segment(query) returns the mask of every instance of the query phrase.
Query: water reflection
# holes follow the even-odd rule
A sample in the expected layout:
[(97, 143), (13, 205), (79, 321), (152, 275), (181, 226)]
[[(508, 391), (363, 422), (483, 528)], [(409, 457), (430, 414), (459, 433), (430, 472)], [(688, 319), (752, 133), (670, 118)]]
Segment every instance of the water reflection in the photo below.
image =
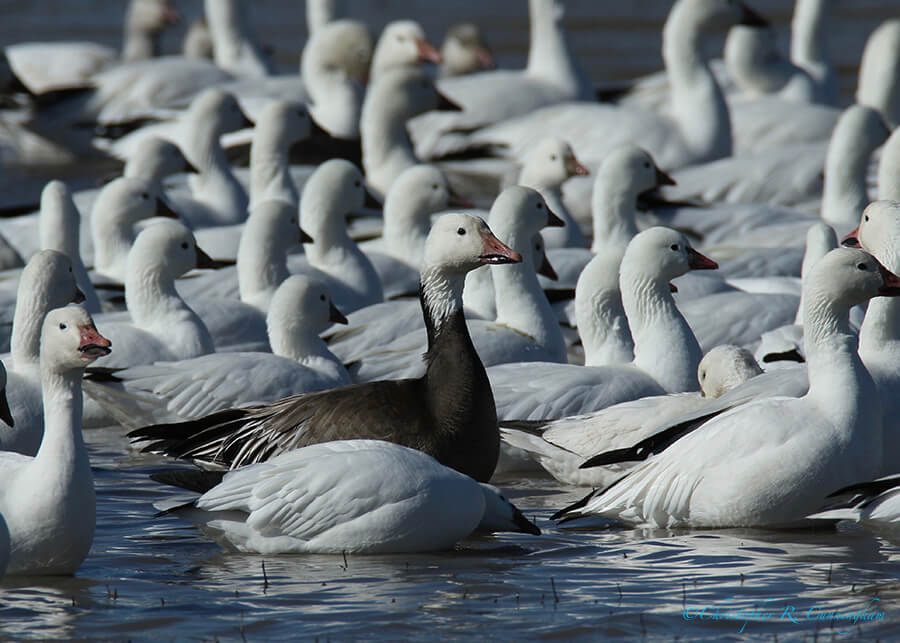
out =
[[(505, 483), (510, 495), (546, 532), (541, 537), (519, 534), (471, 538), (454, 551), (437, 554), (362, 556), (262, 556), (224, 553), (193, 528), (170, 517), (154, 518), (153, 503), (171, 498), (170, 491), (148, 480), (147, 475), (166, 460), (130, 453), (118, 432), (92, 431), (87, 434), (96, 474), (99, 525), (93, 551), (75, 579), (17, 579), (0, 586), (0, 638), (176, 637), (181, 638), (428, 638), (466, 635), (503, 638), (595, 639), (599, 636), (722, 640), (746, 636), (814, 638), (818, 635), (891, 639), (900, 635), (900, 550), (897, 546), (851, 524), (796, 531), (737, 530), (713, 531), (634, 530), (603, 522), (598, 529), (558, 528), (548, 516), (583, 493), (583, 489), (561, 488), (553, 481), (539, 476)], [(853, 623), (816, 616), (858, 611), (875, 600), (885, 618)], [(779, 618), (786, 607), (795, 618)]]

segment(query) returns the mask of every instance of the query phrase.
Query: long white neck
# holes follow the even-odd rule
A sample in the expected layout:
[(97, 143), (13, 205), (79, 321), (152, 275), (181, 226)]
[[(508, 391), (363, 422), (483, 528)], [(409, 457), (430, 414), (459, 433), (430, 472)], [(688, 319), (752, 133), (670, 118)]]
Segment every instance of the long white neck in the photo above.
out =
[(388, 194), (384, 208), (384, 217), (383, 236), (385, 250), (391, 255), (419, 269), (422, 267), (425, 242), (431, 227), (431, 220), (430, 213), (422, 210), (421, 204), (405, 199), (403, 195), (398, 195), (395, 190)]
[(68, 202), (61, 204), (59, 209), (54, 208), (46, 211), (42, 208), (39, 220), (39, 232), (41, 249), (57, 250), (69, 257), (77, 285), (86, 298), (82, 305), (92, 314), (96, 314), (102, 311), (99, 299), (80, 256), (80, 215), (70, 197), (66, 197)]
[(237, 255), (237, 268), (240, 297), (243, 302), (256, 307), (265, 313), (274, 292), (283, 281), (288, 278), (287, 257), (284, 240), (274, 238), (271, 230), (259, 229), (253, 225), (252, 214), (240, 239)]
[(468, 273), (466, 277), (463, 300), (467, 313), (473, 313), (482, 319), (490, 320), (496, 319), (497, 314), (494, 285), (490, 266), (482, 266)]
[(248, 199), (243, 187), (235, 178), (219, 139), (221, 133), (212, 119), (190, 117), (181, 124), (187, 143), (184, 150), (187, 157), (201, 172), (192, 182), (192, 188), (196, 199), (209, 204), (221, 216), (220, 223), (242, 223), (246, 218)]
[(328, 348), (327, 344), (319, 336), (316, 330), (301, 320), (294, 318), (286, 323), (272, 319), (267, 319), (267, 326), (270, 345), (274, 354), (296, 361), (301, 364), (319, 371), (326, 371), (339, 377), (346, 372), (342, 363)]
[(842, 233), (848, 231), (857, 225), (861, 213), (869, 203), (866, 178), (871, 154), (881, 141), (876, 143), (862, 133), (858, 133), (853, 127), (846, 127), (850, 122), (843, 118), (835, 128), (828, 146), (825, 163), (825, 179), (823, 193), (821, 216), (823, 220), (834, 226)]
[(685, 143), (693, 155), (692, 162), (696, 163), (730, 156), (732, 152), (732, 140), (730, 116), (723, 94), (708, 65), (703, 52), (703, 33), (691, 14), (690, 4), (677, 3), (672, 9), (663, 31), (663, 56), (670, 85), (671, 114), (678, 125)]
[(900, 129), (896, 129), (882, 148), (878, 171), (878, 199), (885, 200), (900, 201)]
[(589, 95), (590, 84), (568, 45), (562, 16), (557, 13), (563, 11), (554, 0), (529, 0), (530, 32), (530, 45), (526, 71), (529, 75), (542, 80), (558, 88), (573, 99), (588, 100), (594, 97)]
[(14, 317), (10, 342), (11, 355), (16, 372), (28, 374), (36, 378), (39, 372), (40, 337), (43, 320), (48, 311), (46, 287), (42, 288), (30, 280), (22, 279), (19, 286)]
[(850, 327), (848, 310), (839, 310), (824, 296), (817, 292), (814, 284), (805, 284), (804, 291), (804, 339), (810, 386), (807, 397), (814, 399), (824, 411), (835, 426), (850, 431), (859, 424), (861, 416), (870, 416), (870, 423), (874, 424), (879, 437), (881, 432), (881, 410), (873, 381), (860, 359), (857, 340)]
[(879, 297), (871, 300), (868, 305), (864, 320), (859, 332), (859, 352), (864, 362), (875, 361), (883, 354), (887, 354), (890, 347), (890, 355), (895, 355), (900, 348), (900, 301), (894, 297)]
[(135, 265), (131, 263), (125, 285), (126, 304), (135, 326), (156, 335), (180, 360), (214, 352), (214, 344), (207, 328), (193, 310), (185, 303), (176, 290), (174, 279), (162, 273), (159, 266), (151, 265)]
[(624, 260), (620, 272), (620, 284), (622, 301), (634, 342), (634, 364), (654, 378), (668, 392), (673, 393), (699, 390), (697, 371), (702, 354), (700, 347), (692, 331), (678, 309), (666, 281), (649, 277)]
[(594, 185), (592, 201), (593, 240), (591, 249), (595, 254), (609, 250), (617, 254), (620, 260), (629, 242), (638, 232), (635, 221), (637, 196), (633, 189), (618, 182), (598, 180)]
[(103, 216), (102, 209), (95, 207), (90, 220), (94, 250), (94, 267), (96, 271), (114, 279), (121, 279), (121, 275), (125, 274), (128, 254), (135, 239), (136, 233), (133, 224), (116, 216)]
[(497, 314), (496, 322), (519, 331), (533, 338), (536, 343), (547, 350), (555, 362), (567, 363), (567, 351), (557, 318), (539, 283), (535, 270), (531, 250), (533, 246), (531, 237), (521, 239), (515, 234), (505, 234), (494, 229), (509, 247), (524, 249), (522, 263), (491, 267)]
[(465, 275), (450, 273), (436, 266), (425, 266), (421, 272), (420, 283), (423, 309), (428, 323), (430, 323), (436, 334), (439, 334), (443, 326), (453, 315), (463, 308), (462, 295), (465, 282)]
[(363, 165), (367, 180), (372, 186), (383, 194), (387, 193), (394, 179), (404, 170), (418, 163), (413, 147), (406, 129), (406, 109), (396, 95), (388, 95), (383, 90), (364, 102), (360, 126)]
[(42, 395), (44, 418), (44, 435), (34, 461), (45, 463), (46, 474), (60, 480), (66, 481), (78, 478), (91, 479), (91, 474), (88, 453), (84, 443), (81, 428), (83, 401), (81, 387), (82, 372), (77, 370), (64, 373), (54, 372), (48, 368), (41, 367)]
[(160, 52), (158, 37), (156, 33), (138, 24), (130, 24), (126, 22), (122, 52), (121, 57), (126, 62), (131, 62), (149, 59), (158, 56)]
[(272, 73), (271, 65), (255, 42), (250, 30), (248, 17), (242, 9), (244, 5), (238, 0), (205, 0), (205, 11), (212, 39), (216, 65), (231, 73), (255, 77), (266, 76)]
[(634, 345), (623, 306), (618, 280), (618, 273), (623, 253), (598, 255), (583, 269), (576, 285), (575, 304), (578, 332), (584, 348), (586, 366), (598, 366), (627, 363), (634, 360)]
[(294, 205), (298, 204), (298, 193), (289, 173), (289, 152), (291, 144), (284, 136), (277, 124), (262, 120), (255, 126), (250, 155), (250, 208), (265, 200), (282, 200)]
[(791, 25), (790, 57), (792, 62), (807, 71), (820, 87), (823, 101), (827, 104), (836, 104), (838, 96), (837, 76), (828, 51), (828, 5), (830, 0), (797, 0)]

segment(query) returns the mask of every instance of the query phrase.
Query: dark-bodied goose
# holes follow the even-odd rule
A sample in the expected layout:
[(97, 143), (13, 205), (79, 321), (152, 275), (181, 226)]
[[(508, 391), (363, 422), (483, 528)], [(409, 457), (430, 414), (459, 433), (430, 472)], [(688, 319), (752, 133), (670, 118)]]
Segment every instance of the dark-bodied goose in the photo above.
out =
[(443, 464), (483, 482), (491, 478), (499, 453), (499, 435), (493, 397), (484, 368), (473, 346), (464, 319), (461, 296), (466, 274), (481, 265), (520, 262), (521, 256), (499, 241), (481, 219), (463, 214), (450, 214), (438, 220), (427, 238), (421, 281), (420, 298), (428, 334), (427, 368), (423, 378), (365, 383), (316, 393), (293, 396), (268, 405), (227, 410), (194, 421), (146, 427), (129, 433), (130, 437), (151, 443), (144, 450), (234, 466), (263, 461), (277, 454), (311, 444), (348, 438), (371, 438), (395, 442), (430, 454)]

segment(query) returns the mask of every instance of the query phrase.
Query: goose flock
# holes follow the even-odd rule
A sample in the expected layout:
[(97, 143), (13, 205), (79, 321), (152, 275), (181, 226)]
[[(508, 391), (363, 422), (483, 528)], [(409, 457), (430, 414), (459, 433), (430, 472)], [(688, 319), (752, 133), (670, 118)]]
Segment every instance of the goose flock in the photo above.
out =
[[(134, 449), (192, 463), (155, 471), (153, 480), (200, 495), (157, 508), (189, 522), (227, 550), (261, 553), (388, 553), (445, 550), (478, 530), (542, 533), (490, 480), (545, 474), (586, 494), (551, 517), (558, 527), (590, 518), (658, 528), (792, 527), (851, 519), (877, 531), (900, 528), (900, 126), (900, 16), (873, 31), (861, 60), (854, 102), (842, 101), (828, 48), (830, 0), (796, 0), (789, 57), (780, 53), (766, 19), (738, 0), (674, 0), (660, 38), (665, 71), (620, 86), (591, 84), (568, 43), (563, 6), (556, 0), (528, 0), (531, 37), (526, 68), (498, 70), (476, 24), (454, 24), (438, 49), (415, 20), (392, 21), (378, 36), (327, 0), (307, 0), (308, 37), (298, 72), (280, 72), (254, 33), (245, 0), (206, 0), (206, 20), (190, 27), (183, 54), (160, 56), (159, 36), (180, 15), (168, 0), (130, 0), (121, 53), (92, 43), (23, 43), (5, 48), (0, 78), (0, 174), (54, 176), (24, 202), (5, 203), (0, 216), (0, 415), (0, 575), (74, 575), (92, 547), (97, 502), (83, 429), (126, 432)], [(728, 30), (723, 61), (708, 59), (708, 40)], [(77, 170), (92, 177), (91, 186), (66, 181)]]

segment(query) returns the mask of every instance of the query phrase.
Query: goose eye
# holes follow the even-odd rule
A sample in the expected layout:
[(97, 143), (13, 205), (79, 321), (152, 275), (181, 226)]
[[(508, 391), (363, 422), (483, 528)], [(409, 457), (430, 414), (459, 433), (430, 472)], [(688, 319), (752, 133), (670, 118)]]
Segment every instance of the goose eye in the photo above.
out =
[(432, 187), (433, 190), (437, 190), (439, 189), (439, 185), (437, 184), (433, 184)]
[(59, 325), (59, 329), (61, 330), (65, 330), (67, 329), (67, 325), (63, 323), (60, 323)]
[(297, 219), (296, 218), (292, 218), (291, 217), (290, 222), (292, 225), (297, 223)]
[(70, 266), (68, 269), (69, 274), (70, 273), (72, 273), (72, 269)]
[(651, 166), (649, 162), (644, 162), (643, 167), (649, 169)]
[(149, 198), (149, 194), (145, 192), (141, 194), (141, 198), (144, 200), (148, 200)]
[(543, 204), (541, 203), (537, 203), (536, 206), (537, 209), (541, 209), (543, 208)]
[(463, 236), (466, 234), (466, 230), (462, 227), (460, 227), (459, 229), (458, 227), (457, 233), (458, 235)]
[(675, 251), (679, 250), (679, 245), (677, 244), (673, 244), (670, 246), (671, 250)]
[(869, 216), (867, 215), (864, 216), (864, 221), (867, 222), (869, 221)]
[(356, 187), (360, 187), (361, 186), (361, 182), (358, 180), (357, 179), (354, 183), (355, 188)]
[(706, 374), (704, 370), (701, 370), (699, 374), (699, 376), (701, 380), (705, 379)]
[(189, 246), (187, 242), (183, 242), (181, 245), (181, 248), (184, 249), (188, 249)]
[(857, 265), (857, 268), (862, 271), (866, 271), (868, 270), (868, 266), (866, 265), (867, 264), (861, 263)]
[(326, 302), (326, 296), (323, 294), (320, 295), (320, 300), (324, 302), (325, 300)]
[(556, 154), (552, 154), (550, 158), (551, 158), (552, 162), (553, 161), (557, 160), (557, 156)]

